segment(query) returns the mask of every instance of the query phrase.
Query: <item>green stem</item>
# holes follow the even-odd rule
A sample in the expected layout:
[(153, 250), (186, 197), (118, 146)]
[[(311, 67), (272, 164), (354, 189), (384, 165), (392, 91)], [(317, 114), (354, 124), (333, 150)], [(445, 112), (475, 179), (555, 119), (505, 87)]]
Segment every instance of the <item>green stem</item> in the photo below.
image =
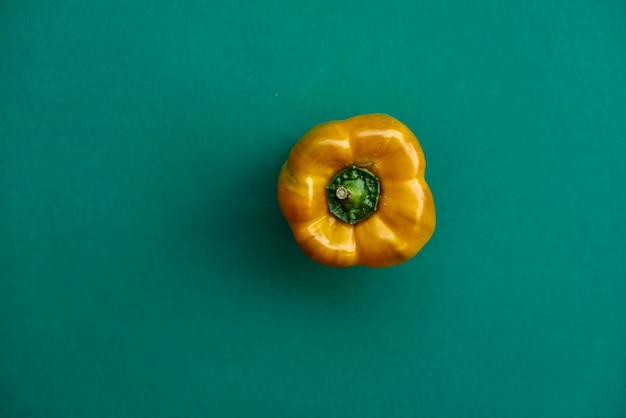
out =
[(339, 172), (331, 181), (327, 187), (327, 197), (330, 211), (339, 219), (350, 224), (354, 224), (365, 219), (376, 211), (380, 193), (380, 183), (377, 177), (373, 173), (366, 169), (355, 166), (352, 166)]

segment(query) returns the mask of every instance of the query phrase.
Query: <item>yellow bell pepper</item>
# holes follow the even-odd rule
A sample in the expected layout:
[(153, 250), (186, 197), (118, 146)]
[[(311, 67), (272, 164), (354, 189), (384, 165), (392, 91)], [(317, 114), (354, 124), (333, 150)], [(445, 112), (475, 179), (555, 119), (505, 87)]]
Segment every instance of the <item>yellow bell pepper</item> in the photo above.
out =
[(337, 267), (345, 267), (359, 264), (371, 267), (391, 266), (413, 258), (430, 238), (435, 228), (435, 210), (433, 197), (424, 177), (425, 159), (417, 138), (405, 125), (391, 116), (380, 114), (365, 114), (341, 121), (331, 121), (314, 127), (294, 146), (279, 175), (278, 188), (278, 199), (281, 210), (291, 228), (296, 241), (307, 256), (321, 264)]

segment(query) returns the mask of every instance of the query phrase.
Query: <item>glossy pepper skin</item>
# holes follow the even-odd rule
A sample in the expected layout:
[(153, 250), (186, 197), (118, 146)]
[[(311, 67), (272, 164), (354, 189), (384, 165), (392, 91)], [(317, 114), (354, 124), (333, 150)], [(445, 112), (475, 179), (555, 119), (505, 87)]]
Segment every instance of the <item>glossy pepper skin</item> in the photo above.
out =
[[(305, 254), (315, 261), (328, 266), (341, 267), (360, 265), (371, 267), (387, 267), (406, 261), (418, 253), (434, 232), (436, 218), (433, 196), (424, 178), (425, 158), (417, 138), (405, 125), (393, 117), (382, 114), (365, 114), (341, 121), (332, 121), (315, 126), (296, 143), (280, 173), (278, 184), (278, 199), (281, 210), (292, 230), (295, 239)], [(353, 224), (341, 220), (329, 210), (328, 184), (339, 172), (353, 166), (366, 169), (380, 180), (380, 193), (376, 210), (365, 219)]]

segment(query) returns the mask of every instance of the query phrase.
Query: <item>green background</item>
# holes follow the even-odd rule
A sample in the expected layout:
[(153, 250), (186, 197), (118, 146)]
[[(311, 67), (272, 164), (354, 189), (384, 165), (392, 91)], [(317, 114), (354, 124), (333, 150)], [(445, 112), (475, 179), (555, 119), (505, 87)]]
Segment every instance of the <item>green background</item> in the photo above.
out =
[[(0, 417), (626, 417), (626, 186), (626, 2), (620, 0), (500, 1), (213, 1), (0, 1)], [(278, 209), (275, 194), (278, 171), (293, 144), (314, 124), (370, 112), (386, 112), (405, 122), (420, 139), (428, 161), (427, 175), (438, 209), (437, 231), (422, 252), (405, 264), (384, 270), (324, 268), (308, 260), (298, 249)]]

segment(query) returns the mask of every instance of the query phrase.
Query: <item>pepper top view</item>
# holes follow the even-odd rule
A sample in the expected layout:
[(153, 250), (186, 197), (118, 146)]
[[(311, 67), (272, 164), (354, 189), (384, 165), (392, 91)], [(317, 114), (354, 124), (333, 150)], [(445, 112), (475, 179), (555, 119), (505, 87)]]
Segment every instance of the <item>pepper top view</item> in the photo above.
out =
[(344, 267), (358, 264), (371, 267), (385, 267), (394, 265), (413, 257), (431, 237), (435, 227), (435, 208), (432, 194), (424, 178), (426, 162), (417, 138), (404, 124), (391, 116), (380, 114), (365, 114), (341, 121), (328, 122), (312, 128), (294, 147), (280, 173), (278, 187), (278, 196), (280, 207), (293, 232), (296, 241), (311, 259), (329, 266)]

